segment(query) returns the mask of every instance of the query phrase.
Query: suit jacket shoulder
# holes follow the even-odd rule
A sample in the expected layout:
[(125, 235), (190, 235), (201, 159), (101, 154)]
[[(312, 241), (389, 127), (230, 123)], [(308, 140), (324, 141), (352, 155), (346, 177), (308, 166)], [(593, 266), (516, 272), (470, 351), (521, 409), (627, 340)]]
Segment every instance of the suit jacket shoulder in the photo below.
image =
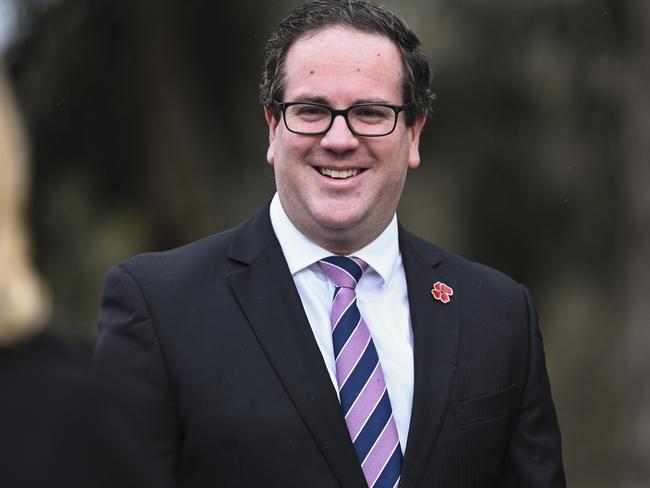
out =
[(492, 287), (496, 287), (498, 291), (513, 291), (518, 290), (521, 285), (508, 275), (496, 269), (481, 263), (469, 260), (461, 256), (423, 239), (401, 228), (402, 242), (407, 241), (423, 258), (432, 263), (442, 263), (447, 273), (452, 275), (470, 279), (480, 285), (484, 283)]

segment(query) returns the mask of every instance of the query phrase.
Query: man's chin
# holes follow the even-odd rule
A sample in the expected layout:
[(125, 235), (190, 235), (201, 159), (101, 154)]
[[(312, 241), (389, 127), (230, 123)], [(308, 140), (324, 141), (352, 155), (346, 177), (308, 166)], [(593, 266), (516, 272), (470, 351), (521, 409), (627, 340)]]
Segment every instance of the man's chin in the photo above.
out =
[[(362, 218), (348, 216), (348, 218), (330, 218), (326, 219), (320, 219), (319, 224), (318, 235), (314, 240), (323, 247), (337, 254), (349, 254), (365, 246), (376, 237), (366, 226)], [(377, 235), (381, 233), (380, 229)]]
[(362, 223), (363, 219), (356, 215), (324, 215), (318, 222), (322, 228), (331, 233), (344, 235), (350, 233), (359, 232), (359, 227), (363, 225)]

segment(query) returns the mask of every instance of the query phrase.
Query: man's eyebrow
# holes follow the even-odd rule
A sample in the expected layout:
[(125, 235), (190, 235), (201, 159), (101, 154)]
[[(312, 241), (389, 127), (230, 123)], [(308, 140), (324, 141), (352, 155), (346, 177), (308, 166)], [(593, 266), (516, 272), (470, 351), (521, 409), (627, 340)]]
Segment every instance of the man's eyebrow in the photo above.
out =
[(382, 98), (376, 98), (374, 99), (358, 99), (353, 103), (356, 104), (374, 103), (381, 104), (390, 104), (392, 103)]
[[(293, 101), (299, 102), (312, 103), (316, 103), (331, 106), (327, 99), (321, 96), (316, 96), (302, 95), (294, 98)], [(351, 105), (371, 103), (386, 104), (392, 103), (382, 98), (362, 98), (354, 101)]]
[(304, 95), (296, 97), (292, 100), (299, 102), (316, 103), (327, 105), (329, 105), (328, 104), (327, 100), (323, 97), (319, 96), (315, 96)]

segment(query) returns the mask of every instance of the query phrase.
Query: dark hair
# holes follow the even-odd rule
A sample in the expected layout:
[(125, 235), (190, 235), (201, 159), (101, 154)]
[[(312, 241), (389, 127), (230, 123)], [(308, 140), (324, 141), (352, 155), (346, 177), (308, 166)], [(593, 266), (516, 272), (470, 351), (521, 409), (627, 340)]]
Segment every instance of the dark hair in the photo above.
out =
[(285, 60), (288, 50), (295, 41), (306, 34), (331, 26), (340, 25), (349, 26), (360, 31), (384, 36), (394, 42), (400, 50), (404, 72), (402, 87), (407, 125), (412, 125), (417, 117), (430, 114), (434, 94), (431, 90), (431, 68), (423, 55), (418, 48), (420, 42), (414, 33), (402, 19), (386, 9), (367, 0), (310, 0), (293, 10), (289, 14), (272, 33), (266, 45), (264, 66), (260, 86), (260, 100), (262, 104), (273, 108), (275, 117), (280, 118), (272, 101), (282, 99), (285, 82)]

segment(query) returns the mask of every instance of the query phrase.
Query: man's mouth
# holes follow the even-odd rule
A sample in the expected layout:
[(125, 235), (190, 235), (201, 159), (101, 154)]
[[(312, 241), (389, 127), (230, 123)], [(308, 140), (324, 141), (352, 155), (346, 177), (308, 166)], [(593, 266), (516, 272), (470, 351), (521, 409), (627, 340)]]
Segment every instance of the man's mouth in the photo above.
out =
[(339, 170), (320, 167), (318, 170), (321, 174), (332, 178), (339, 179), (344, 179), (352, 177), (357, 175), (364, 170), (358, 169), (343, 169)]

